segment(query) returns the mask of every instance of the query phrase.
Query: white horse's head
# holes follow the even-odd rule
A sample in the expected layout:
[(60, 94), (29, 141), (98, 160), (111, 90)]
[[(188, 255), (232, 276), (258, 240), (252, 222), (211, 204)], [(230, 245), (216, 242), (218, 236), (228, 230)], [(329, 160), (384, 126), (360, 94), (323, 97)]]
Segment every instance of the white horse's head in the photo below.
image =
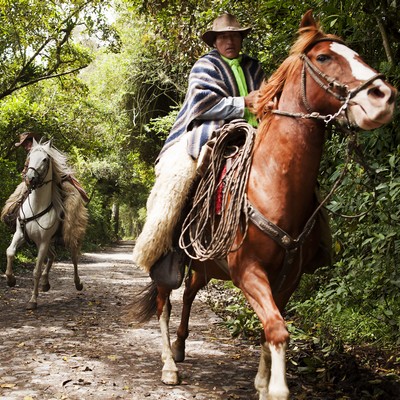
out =
[(51, 158), (49, 154), (51, 146), (51, 141), (46, 142), (44, 145), (39, 144), (34, 138), (33, 140), (33, 145), (31, 150), (28, 156), (28, 164), (24, 179), (26, 184), (30, 189), (34, 190), (51, 181), (52, 169), (52, 165)]

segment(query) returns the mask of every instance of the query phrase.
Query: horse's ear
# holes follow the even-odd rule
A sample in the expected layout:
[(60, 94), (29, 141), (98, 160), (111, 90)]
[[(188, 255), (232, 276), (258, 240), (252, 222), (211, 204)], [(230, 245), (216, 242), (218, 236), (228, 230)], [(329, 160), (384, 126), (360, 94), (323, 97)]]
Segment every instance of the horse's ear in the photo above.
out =
[(32, 143), (34, 147), (35, 146), (38, 145), (38, 141), (33, 137), (32, 139), (33, 139)]
[(51, 139), (49, 140), (42, 145), (48, 149), (50, 149), (52, 146), (52, 140), (54, 139)]
[(313, 16), (312, 9), (309, 9), (303, 16), (300, 24), (300, 28), (308, 27), (313, 26), (315, 27), (316, 26), (316, 22)]

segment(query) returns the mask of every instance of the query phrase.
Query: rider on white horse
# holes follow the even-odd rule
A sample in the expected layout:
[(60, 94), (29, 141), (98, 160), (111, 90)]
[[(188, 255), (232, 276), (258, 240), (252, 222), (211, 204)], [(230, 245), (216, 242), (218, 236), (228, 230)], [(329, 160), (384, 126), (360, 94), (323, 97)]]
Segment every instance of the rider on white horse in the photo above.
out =
[[(17, 187), (6, 202), (0, 217), (1, 221), (8, 225), (11, 230), (15, 232), (15, 224), (19, 209), (22, 203), (28, 194), (28, 188), (24, 180), (24, 179), (29, 161), (29, 153), (33, 144), (33, 140), (39, 141), (39, 135), (33, 132), (29, 131), (21, 134), (20, 133), (19, 140), (15, 145), (17, 147), (23, 147), (28, 154), (22, 173), (21, 172), (23, 180)], [(65, 187), (65, 202), (68, 203), (68, 198), (75, 190), (78, 191), (85, 203), (89, 203), (89, 198), (82, 186), (79, 183), (72, 175), (68, 175), (67, 179), (63, 184)], [(69, 189), (66, 185), (71, 184), (74, 188)]]

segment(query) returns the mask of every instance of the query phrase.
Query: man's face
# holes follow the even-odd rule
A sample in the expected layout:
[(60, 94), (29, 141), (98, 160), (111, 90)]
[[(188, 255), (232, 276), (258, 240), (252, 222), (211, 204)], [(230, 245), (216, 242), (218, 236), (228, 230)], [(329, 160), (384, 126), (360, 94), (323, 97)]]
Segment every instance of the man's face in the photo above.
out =
[(24, 147), (24, 148), (28, 153), (31, 149), (33, 144), (33, 140), (32, 139), (28, 139), (26, 140), (22, 143), (22, 147)]
[(214, 45), (220, 54), (227, 58), (232, 59), (238, 57), (241, 50), (242, 42), (242, 35), (238, 32), (223, 32), (217, 34)]

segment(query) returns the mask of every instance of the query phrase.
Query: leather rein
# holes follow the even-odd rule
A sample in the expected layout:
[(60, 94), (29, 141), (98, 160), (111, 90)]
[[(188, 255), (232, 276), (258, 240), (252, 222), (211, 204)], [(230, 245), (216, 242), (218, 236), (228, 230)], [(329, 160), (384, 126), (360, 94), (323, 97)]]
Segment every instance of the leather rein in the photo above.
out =
[[(349, 90), (348, 86), (325, 74), (314, 65), (306, 54), (302, 53), (300, 57), (303, 62), (301, 77), (301, 97), (308, 114), (288, 112), (279, 110), (272, 110), (273, 114), (295, 118), (322, 120), (326, 126), (331, 123), (337, 123), (340, 129), (347, 131), (352, 131), (359, 128), (349, 121), (346, 110), (352, 98), (376, 79), (384, 78), (384, 75), (378, 73), (354, 89)], [(297, 238), (293, 238), (278, 226), (269, 220), (246, 199), (246, 211), (250, 221), (271, 238), (285, 250), (285, 255), (283, 265), (277, 280), (272, 289), (273, 294), (278, 293), (281, 289), (297, 256), (301, 250), (303, 244), (311, 232), (315, 224), (317, 214), (333, 193), (333, 189), (328, 195), (318, 206), (306, 223), (301, 233)], [(341, 106), (335, 114), (322, 115), (317, 112), (313, 112), (307, 100), (306, 85), (306, 81), (307, 73), (321, 88), (341, 102)], [(323, 38), (313, 43), (311, 47), (320, 42), (325, 41), (330, 41), (344, 44), (342, 41), (329, 38)], [(345, 126), (342, 121), (337, 118), (344, 116)], [(300, 274), (301, 268), (298, 269)]]
[[(25, 228), (27, 223), (38, 219), (50, 211), (53, 207), (53, 202), (49, 202), (51, 203), (43, 210), (37, 214), (32, 215), (31, 217), (25, 218), (19, 218), (19, 222), (22, 229), (25, 237), (27, 237)], [(32, 169), (35, 174), (41, 178), (38, 183), (31, 186), (28, 191), (30, 193), (35, 190), (51, 182), (52, 182), (52, 178), (46, 181), (44, 179), (48, 172), (49, 168), (49, 164), (47, 164), (47, 167), (43, 174), (40, 174), (37, 169), (31, 166), (28, 167), (27, 170)], [(41, 227), (44, 229), (46, 228)], [(29, 202), (29, 196), (28, 199)]]

